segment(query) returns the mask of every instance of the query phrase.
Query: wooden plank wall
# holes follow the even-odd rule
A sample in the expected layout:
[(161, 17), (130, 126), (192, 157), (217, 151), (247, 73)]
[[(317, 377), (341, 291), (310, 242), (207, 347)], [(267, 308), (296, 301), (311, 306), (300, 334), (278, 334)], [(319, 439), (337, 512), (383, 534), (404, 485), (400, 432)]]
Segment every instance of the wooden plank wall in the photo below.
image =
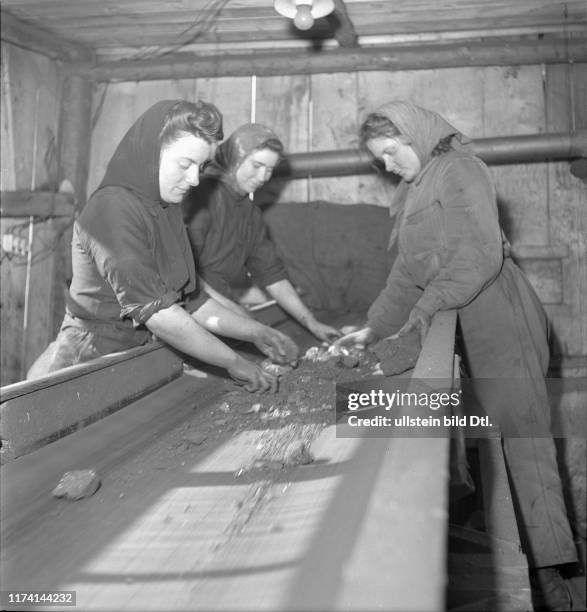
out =
[[(88, 193), (92, 192), (100, 181), (109, 158), (120, 139), (135, 118), (157, 100), (176, 97), (205, 99), (216, 103), (224, 115), (226, 135), (251, 118), (253, 97), (255, 118), (275, 128), (290, 153), (353, 147), (357, 142), (357, 126), (366, 112), (393, 98), (407, 98), (438, 111), (472, 137), (563, 131), (587, 126), (586, 64), (546, 66), (463, 68), (393, 72), (378, 72), (205, 79), (191, 79), (99, 85), (94, 90), (94, 127), (92, 137)], [(584, 184), (568, 172), (568, 163), (492, 166), (498, 190), (503, 222), (515, 247), (535, 247), (538, 257), (520, 260), (552, 318), (557, 352), (567, 355), (587, 355), (587, 274), (585, 260), (587, 227)], [(53, 180), (43, 159), (57, 133), (60, 86), (55, 63), (42, 56), (3, 43), (2, 64), (3, 91), (2, 96), (2, 189), (41, 187)], [(275, 187), (277, 198), (283, 202), (324, 200), (341, 204), (368, 203), (386, 206), (394, 186), (387, 179), (373, 175), (352, 177), (298, 179)], [(8, 345), (19, 345), (24, 297), (23, 263), (4, 258), (1, 267), (3, 284), (2, 307), (3, 349), (2, 372), (12, 372), (3, 384), (15, 381), (14, 373), (24, 368), (20, 363), (7, 364)], [(43, 303), (50, 274), (43, 272), (35, 283), (36, 303)], [(44, 230), (37, 222), (34, 234), (48, 244), (56, 227)], [(38, 354), (46, 343), (45, 337), (32, 341)], [(562, 247), (563, 256), (551, 253), (552, 248)], [(42, 324), (45, 335), (53, 336), (55, 323), (50, 331)], [(37, 150), (33, 182), (34, 142)]]
[(2, 42), (2, 122), (1, 133), (2, 149), (1, 190), (28, 189), (41, 189), (56, 178), (49, 176), (45, 160), (45, 156), (50, 154), (52, 143), (56, 144), (60, 98), (60, 89), (56, 63), (46, 57)]
[[(587, 351), (587, 184), (570, 174), (566, 163), (552, 163), (543, 168), (547, 183), (549, 213), (548, 220), (548, 240), (551, 245), (568, 244), (570, 256), (558, 262), (561, 282), (561, 300), (547, 304), (547, 310), (554, 324), (559, 352), (564, 355), (585, 355)], [(587, 127), (587, 64), (548, 66), (545, 75), (545, 93), (547, 104), (546, 131), (563, 131)]]
[[(299, 75), (257, 78), (254, 87), (256, 120), (274, 127), (291, 153), (354, 147), (357, 142), (357, 126), (365, 113), (394, 98), (405, 98), (438, 111), (464, 132), (474, 138), (561, 131), (587, 126), (585, 85), (587, 74), (587, 64), (462, 68), (410, 71)], [(565, 355), (587, 355), (587, 276), (585, 259), (587, 227), (584, 183), (569, 173), (568, 164), (564, 162), (492, 166), (492, 173), (497, 185), (502, 221), (514, 246), (523, 251), (532, 246), (533, 257), (519, 260), (539, 294), (552, 319), (555, 336), (555, 351)], [(100, 180), (109, 156), (131, 121), (150, 103), (163, 98), (191, 94), (216, 103), (224, 115), (227, 135), (241, 123), (250, 120), (252, 77), (110, 84), (93, 134), (89, 192), (93, 190)], [(386, 206), (393, 187), (388, 180), (372, 175), (349, 177), (296, 179), (274, 189), (280, 202), (323, 200), (342, 204), (371, 203)], [(551, 252), (552, 248), (565, 251), (568, 244), (567, 256)]]
[[(58, 178), (56, 151), (60, 97), (60, 83), (56, 63), (46, 57), (2, 42), (2, 118), (0, 140), (2, 144), (1, 190), (55, 190)], [(33, 230), (32, 256), (29, 279), (29, 308), (26, 339), (23, 341), (25, 294), (27, 271), (27, 256), (3, 254), (0, 265), (1, 333), (0, 383), (4, 385), (20, 380), (23, 373), (52, 338), (63, 315), (62, 299), (58, 299), (64, 283), (59, 272), (64, 269), (63, 263), (67, 239), (61, 237), (69, 220), (35, 219)], [(14, 233), (28, 241), (29, 217), (2, 217), (0, 221), (0, 235)]]

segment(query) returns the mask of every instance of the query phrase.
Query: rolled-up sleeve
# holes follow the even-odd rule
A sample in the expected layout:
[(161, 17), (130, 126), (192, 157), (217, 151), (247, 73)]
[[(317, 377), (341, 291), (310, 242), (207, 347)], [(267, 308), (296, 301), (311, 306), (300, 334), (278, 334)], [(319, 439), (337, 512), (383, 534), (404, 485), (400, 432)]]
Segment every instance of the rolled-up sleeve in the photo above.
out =
[(186, 311), (190, 313), (190, 314), (195, 312), (205, 303), (210, 299), (210, 295), (206, 291), (202, 290), (198, 290), (194, 292), (186, 299), (185, 306)]

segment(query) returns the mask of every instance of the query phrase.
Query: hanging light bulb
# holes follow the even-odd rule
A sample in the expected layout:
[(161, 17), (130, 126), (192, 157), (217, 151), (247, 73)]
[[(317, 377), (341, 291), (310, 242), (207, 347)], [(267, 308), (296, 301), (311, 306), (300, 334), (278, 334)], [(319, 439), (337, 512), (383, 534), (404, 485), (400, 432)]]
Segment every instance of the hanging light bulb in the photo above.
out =
[(294, 19), (294, 23), (297, 28), (301, 30), (309, 30), (314, 24), (314, 19), (311, 10), (311, 6), (302, 4), (298, 6), (296, 14)]
[(280, 14), (293, 20), (296, 27), (301, 30), (308, 30), (314, 25), (314, 21), (331, 13), (334, 9), (334, 4), (333, 0), (274, 0), (274, 6), (276, 11)]

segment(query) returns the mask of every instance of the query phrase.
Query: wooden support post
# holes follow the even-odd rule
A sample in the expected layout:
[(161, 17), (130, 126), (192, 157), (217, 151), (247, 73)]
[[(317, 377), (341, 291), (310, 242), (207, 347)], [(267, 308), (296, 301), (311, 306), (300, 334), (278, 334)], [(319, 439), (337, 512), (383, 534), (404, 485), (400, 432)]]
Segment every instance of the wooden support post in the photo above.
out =
[(469, 42), (438, 44), (433, 47), (410, 45), (340, 49), (331, 51), (267, 52), (202, 56), (195, 53), (171, 54), (160, 58), (145, 60), (124, 60), (104, 62), (84, 62), (72, 63), (63, 68), (66, 74), (82, 76), (101, 82), (194, 78), (210, 78), (226, 76), (249, 76), (254, 74), (258, 77), (277, 75), (346, 72), (360, 72), (376, 70), (418, 70), (453, 67), (515, 65), (560, 63), (572, 58), (576, 63), (587, 60), (585, 38), (568, 40), (552, 39), (523, 41), (497, 40), (490, 42)]
[(62, 217), (71, 218), (74, 212), (73, 199), (71, 195), (58, 193), (21, 190), (13, 191), (2, 191), (0, 195), (0, 215), (3, 217), (9, 217), (20, 218), (29, 216), (42, 217)]
[[(59, 126), (58, 149), (59, 168), (61, 173), (60, 180), (67, 179), (72, 183), (73, 187), (77, 211), (81, 210), (85, 204), (89, 165), (91, 133), (92, 82), (81, 76), (69, 76), (64, 79), (62, 93)], [(54, 281), (57, 287), (62, 286), (65, 290), (68, 280), (72, 277), (70, 248), (63, 253), (64, 265), (58, 273), (62, 276)], [(69, 243), (71, 231), (64, 236), (65, 243)]]
[(58, 143), (59, 163), (63, 179), (68, 179), (73, 184), (78, 210), (85, 204), (89, 162), (91, 131), (91, 107), (92, 103), (91, 88), (91, 81), (81, 76), (68, 76), (64, 80), (62, 93)]

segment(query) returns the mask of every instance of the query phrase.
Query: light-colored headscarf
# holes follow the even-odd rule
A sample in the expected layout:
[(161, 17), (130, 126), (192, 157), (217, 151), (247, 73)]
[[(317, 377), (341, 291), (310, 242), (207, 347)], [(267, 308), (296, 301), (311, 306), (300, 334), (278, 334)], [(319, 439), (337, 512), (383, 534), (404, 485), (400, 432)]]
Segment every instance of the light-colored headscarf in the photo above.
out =
[[(426, 167), (432, 158), (432, 153), (441, 140), (451, 136), (450, 143), (451, 147), (456, 150), (462, 150), (473, 153), (472, 141), (437, 113), (408, 102), (398, 100), (382, 105), (375, 112), (388, 118), (395, 125), (402, 135), (406, 136), (410, 141), (410, 145), (414, 150), (420, 161), (421, 165), (419, 176), (426, 171)], [(409, 183), (402, 179), (395, 190), (390, 205), (390, 216), (398, 214), (391, 233), (388, 249), (392, 247), (396, 239), (406, 199)]]
[(205, 176), (217, 178), (225, 183), (233, 190), (240, 193), (236, 177), (236, 172), (246, 157), (269, 140), (279, 140), (278, 136), (267, 126), (258, 123), (244, 124), (234, 131), (229, 138), (218, 147), (214, 161), (206, 168)]
[(423, 169), (430, 160), (432, 152), (441, 140), (449, 136), (453, 136), (451, 143), (452, 148), (459, 150), (466, 150), (472, 152), (471, 140), (448, 122), (436, 112), (428, 110), (406, 101), (393, 101), (378, 108), (376, 112), (390, 119), (403, 135), (409, 139), (412, 147), (418, 156)]

